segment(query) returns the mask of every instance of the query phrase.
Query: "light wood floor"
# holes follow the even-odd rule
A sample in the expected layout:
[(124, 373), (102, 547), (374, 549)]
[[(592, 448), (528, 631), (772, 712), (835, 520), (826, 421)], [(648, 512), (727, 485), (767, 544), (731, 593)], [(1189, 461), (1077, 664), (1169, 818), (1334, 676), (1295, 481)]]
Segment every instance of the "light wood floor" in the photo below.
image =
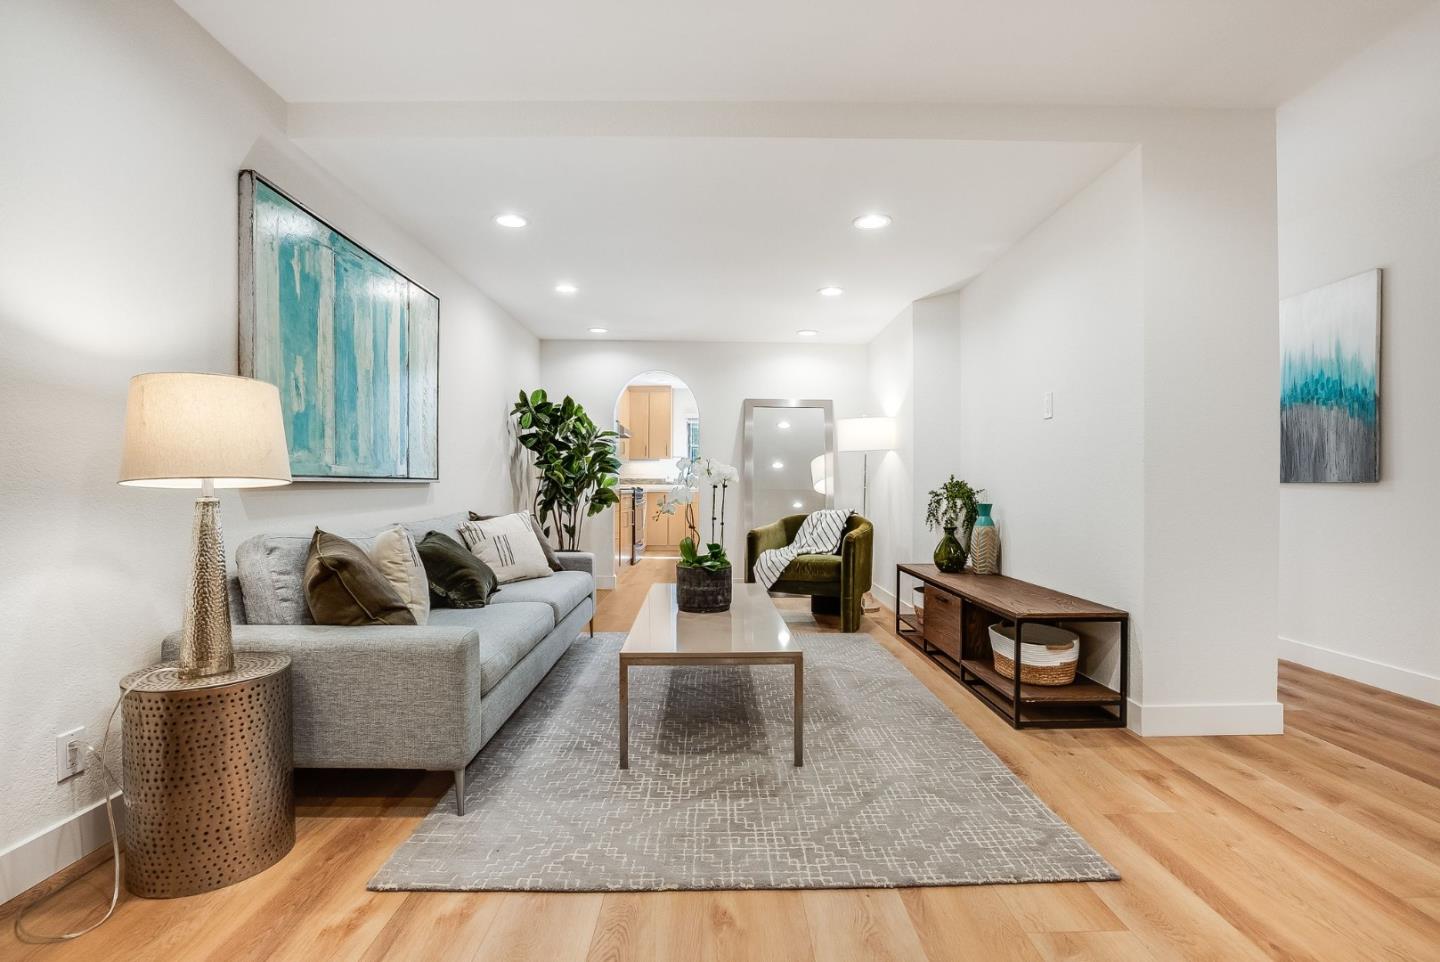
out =
[[(1287, 708), (1285, 736), (1141, 740), (1123, 731), (1013, 732), (945, 675), (892, 636), (884, 611), (865, 626), (1123, 874), (1123, 882), (921, 889), (611, 894), (370, 893), (364, 884), (449, 785), (448, 775), (300, 773), (299, 840), (289, 857), (263, 874), (221, 891), (170, 902), (125, 898), (111, 922), (74, 944), (39, 947), (16, 944), (7, 917), (0, 932), (0, 959), (375, 959), (589, 960), (919, 960), (1133, 961), (1138, 960), (1440, 960), (1440, 709), (1294, 666), (1282, 665), (1281, 694)], [(673, 575), (673, 563), (652, 559), (629, 571), (601, 601), (596, 630), (625, 631), (650, 583)], [(93, 868), (35, 917), (34, 926), (60, 927), (93, 916), (108, 897), (109, 863)]]

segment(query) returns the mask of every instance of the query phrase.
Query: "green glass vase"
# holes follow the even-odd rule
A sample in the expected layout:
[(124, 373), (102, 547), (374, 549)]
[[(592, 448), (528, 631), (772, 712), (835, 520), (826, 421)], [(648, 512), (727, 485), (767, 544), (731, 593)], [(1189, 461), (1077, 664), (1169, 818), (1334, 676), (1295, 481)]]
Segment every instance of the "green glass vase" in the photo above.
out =
[(964, 569), (966, 562), (966, 551), (956, 535), (956, 526), (945, 526), (943, 535), (934, 552), (933, 559), (937, 568), (946, 573), (958, 573)]

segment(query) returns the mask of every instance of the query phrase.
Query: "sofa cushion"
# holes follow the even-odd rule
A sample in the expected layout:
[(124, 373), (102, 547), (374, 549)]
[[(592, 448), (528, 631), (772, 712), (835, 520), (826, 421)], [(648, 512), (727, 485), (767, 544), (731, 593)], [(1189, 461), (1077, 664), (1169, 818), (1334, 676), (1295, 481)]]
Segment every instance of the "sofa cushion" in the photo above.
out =
[(304, 587), (307, 605), (316, 624), (353, 627), (372, 625), (417, 625), (416, 619), (404, 600), (366, 550), (350, 541), (317, 528), (311, 541), (307, 558)]
[(566, 570), (552, 573), (549, 577), (505, 584), (492, 598), (490, 604), (494, 606), (515, 603), (528, 603), (541, 602), (550, 606), (554, 620), (557, 624), (594, 592), (594, 580), (587, 572)]
[(411, 534), (417, 544), (431, 531), (438, 531), (454, 539), (458, 542), (463, 542), (460, 532), (460, 527), (464, 522), (469, 520), (469, 511), (453, 513), (425, 520), (400, 522)]
[[(237, 571), (244, 597), (246, 623), (286, 625), (314, 624), (305, 597), (304, 581), (311, 537), (299, 535), (258, 535), (243, 542), (236, 551)], [(367, 553), (374, 548), (374, 538), (349, 538)]]
[(497, 589), (498, 581), (494, 572), (482, 561), (454, 539), (439, 531), (430, 531), (419, 543), (418, 548), (436, 607), (464, 608), (477, 608), (487, 605)]
[(800, 554), (782, 571), (781, 580), (800, 582), (840, 582), (842, 559), (840, 555), (830, 554)]
[(465, 545), (494, 571), (502, 584), (550, 576), (552, 572), (541, 543), (535, 534), (529, 511), (524, 511), (487, 520), (467, 520), (462, 526), (461, 531)]
[(378, 534), (370, 556), (386, 579), (397, 591), (414, 617), (417, 625), (426, 625), (430, 608), (430, 589), (427, 575), (414, 538), (404, 526), (398, 524)]
[[(283, 534), (259, 534), (239, 545), (236, 556), (237, 574), (244, 598), (245, 622), (252, 624), (313, 624), (305, 601), (303, 583), (310, 538), (308, 533), (303, 535)], [(459, 539), (459, 525), (469, 519), (469, 511), (401, 523), (418, 543), (430, 530), (437, 530)], [(373, 551), (376, 534), (387, 525), (366, 530), (336, 532), (369, 552)]]
[(511, 669), (544, 639), (554, 628), (550, 607), (537, 603), (515, 603), (467, 609), (439, 608), (431, 610), (430, 625), (474, 627), (479, 637), (481, 684), (481, 694), (487, 693), (507, 675)]
[[(550, 544), (546, 537), (543, 529), (533, 513), (528, 513), (532, 529), (552, 571), (564, 570), (564, 566), (560, 562), (554, 549)], [(482, 515), (472, 511), (469, 514), (469, 521), (485, 521), (492, 520), (502, 516), (496, 515)]]

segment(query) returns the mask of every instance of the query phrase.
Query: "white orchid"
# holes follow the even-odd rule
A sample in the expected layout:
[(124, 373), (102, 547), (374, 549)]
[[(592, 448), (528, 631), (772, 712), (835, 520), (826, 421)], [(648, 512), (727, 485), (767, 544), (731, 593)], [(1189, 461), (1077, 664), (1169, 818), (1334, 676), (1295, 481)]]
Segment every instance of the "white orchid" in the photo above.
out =
[(719, 485), (738, 482), (739, 476), (738, 471), (735, 467), (711, 458), (701, 458), (697, 464), (697, 473), (712, 485)]

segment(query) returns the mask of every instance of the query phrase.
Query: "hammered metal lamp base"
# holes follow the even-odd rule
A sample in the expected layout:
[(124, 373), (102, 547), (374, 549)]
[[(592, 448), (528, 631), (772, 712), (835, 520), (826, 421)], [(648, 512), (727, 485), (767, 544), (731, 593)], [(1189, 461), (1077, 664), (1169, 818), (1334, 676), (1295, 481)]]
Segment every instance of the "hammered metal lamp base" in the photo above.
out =
[(213, 890), (252, 876), (280, 860), (292, 848), (295, 840), (292, 751), (292, 725), (290, 659), (279, 655), (239, 653), (233, 673), (194, 680), (183, 679), (178, 664), (145, 678), (139, 671), (121, 683), (140, 682), (123, 701), (123, 772), (127, 807), (125, 877), (130, 893), (147, 898), (172, 898)]
[(193, 555), (180, 652), (180, 675), (187, 680), (226, 674), (234, 669), (234, 659), (226, 577), (226, 563), (218, 499), (208, 494), (196, 500), (193, 527)]

